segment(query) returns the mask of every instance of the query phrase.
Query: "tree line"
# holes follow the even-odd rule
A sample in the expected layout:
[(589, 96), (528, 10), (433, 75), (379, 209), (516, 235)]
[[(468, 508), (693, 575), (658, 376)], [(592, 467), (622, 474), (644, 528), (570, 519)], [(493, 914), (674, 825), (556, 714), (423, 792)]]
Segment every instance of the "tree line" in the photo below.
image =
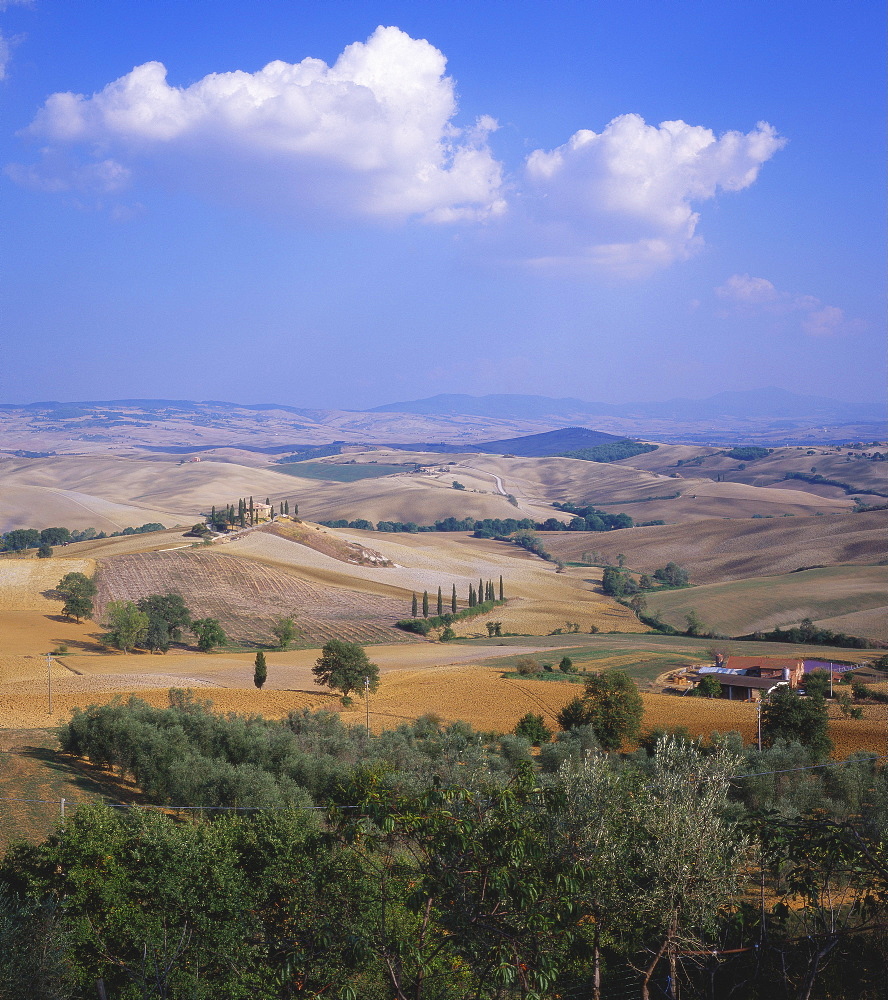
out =
[[(633, 527), (635, 523), (631, 517), (625, 514), (611, 515), (591, 507), (575, 508), (589, 513), (575, 516), (567, 525), (554, 517), (538, 522), (530, 518), (487, 518), (481, 519), (448, 517), (427, 525), (420, 525), (414, 522), (380, 521), (374, 525), (370, 520), (344, 518), (319, 521), (323, 526), (334, 528), (349, 528), (363, 530), (396, 533), (445, 532), (474, 532), (475, 537), (504, 539), (520, 530), (559, 531), (581, 531), (598, 532)], [(555, 507), (569, 511), (571, 505), (554, 503)]]
[(52, 556), (52, 546), (61, 546), (80, 541), (110, 537), (116, 537), (165, 530), (163, 524), (152, 522), (136, 527), (127, 527), (119, 531), (113, 532), (109, 535), (104, 532), (98, 532), (93, 528), (73, 530), (63, 527), (53, 527), (42, 529), (15, 529), (0, 535), (0, 551), (22, 551), (34, 548), (38, 548), (38, 555), (45, 557)]
[[(152, 802), (202, 805), (206, 810), (172, 816), (145, 810), (82, 806), (42, 844), (14, 844), (0, 864), (0, 980), (9, 996), (85, 998), (103, 994), (115, 998), (336, 998), (340, 1000), (553, 1000), (557, 997), (785, 1000), (882, 997), (888, 963), (888, 774), (868, 754), (839, 766), (817, 767), (823, 757), (803, 744), (775, 737), (763, 751), (743, 746), (738, 734), (715, 735), (708, 746), (679, 734), (648, 734), (634, 752), (604, 751), (608, 730), (587, 722), (562, 732), (533, 758), (528, 739), (425, 717), (373, 737), (327, 712), (292, 712), (284, 721), (216, 714), (185, 692), (172, 692), (166, 710), (134, 699), (78, 712), (60, 734), (63, 751), (134, 777)], [(218, 804), (265, 807), (254, 812), (212, 812)]]

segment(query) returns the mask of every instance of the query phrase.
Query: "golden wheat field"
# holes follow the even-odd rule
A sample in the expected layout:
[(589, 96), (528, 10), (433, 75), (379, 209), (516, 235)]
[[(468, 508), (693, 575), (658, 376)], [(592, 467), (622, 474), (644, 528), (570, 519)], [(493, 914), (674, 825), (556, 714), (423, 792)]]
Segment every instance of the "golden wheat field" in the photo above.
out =
[(46, 596), (46, 592), (51, 592), (66, 573), (77, 572), (91, 576), (96, 568), (92, 559), (51, 559), (0, 559), (0, 611), (36, 610), (57, 611), (61, 608), (59, 601)]

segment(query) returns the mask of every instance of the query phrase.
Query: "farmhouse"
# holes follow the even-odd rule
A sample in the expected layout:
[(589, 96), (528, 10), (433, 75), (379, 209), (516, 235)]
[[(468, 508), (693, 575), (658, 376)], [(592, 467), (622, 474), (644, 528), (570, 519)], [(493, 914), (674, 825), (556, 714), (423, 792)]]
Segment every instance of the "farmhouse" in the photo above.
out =
[(257, 522), (270, 520), (272, 515), (272, 505), (259, 502), (255, 502), (253, 506), (254, 515)]
[(787, 683), (793, 688), (798, 688), (803, 681), (805, 670), (804, 660), (800, 658), (737, 656), (722, 657), (717, 654), (715, 665), (700, 667), (690, 677), (699, 681), (704, 676), (715, 676), (721, 687), (721, 697), (733, 700), (757, 701), (768, 689), (781, 682)]

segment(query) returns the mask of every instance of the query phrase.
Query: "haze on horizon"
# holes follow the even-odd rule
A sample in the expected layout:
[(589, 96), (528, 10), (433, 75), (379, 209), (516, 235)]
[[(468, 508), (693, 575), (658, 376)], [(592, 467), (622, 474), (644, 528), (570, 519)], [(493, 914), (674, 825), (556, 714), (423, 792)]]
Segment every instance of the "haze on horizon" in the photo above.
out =
[(443, 393), (522, 393), (613, 402), (707, 397), (721, 391), (776, 387), (801, 394), (876, 401), (884, 395), (883, 11), (870, 4), (839, 6), (824, 0), (742, 5), (653, 4), (645, 0), (424, 5), (401, 2), (207, 4), (3, 0), (0, 4), (0, 149), (4, 259), (0, 319), (4, 348), (0, 402), (136, 398), (219, 399), (356, 410)]

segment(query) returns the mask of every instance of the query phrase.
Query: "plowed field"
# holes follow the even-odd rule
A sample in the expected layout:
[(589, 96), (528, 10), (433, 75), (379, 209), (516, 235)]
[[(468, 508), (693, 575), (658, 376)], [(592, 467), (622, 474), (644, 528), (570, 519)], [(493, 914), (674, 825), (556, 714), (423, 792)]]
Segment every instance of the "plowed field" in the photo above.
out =
[(153, 593), (180, 592), (195, 618), (217, 617), (229, 638), (243, 642), (268, 643), (273, 618), (292, 615), (307, 641), (322, 643), (334, 637), (356, 642), (382, 642), (409, 641), (409, 637), (392, 626), (403, 614), (403, 604), (388, 597), (317, 585), (276, 569), (250, 561), (229, 558), (212, 552), (186, 550), (123, 555), (100, 563), (98, 575), (97, 619), (109, 600), (135, 600)]

